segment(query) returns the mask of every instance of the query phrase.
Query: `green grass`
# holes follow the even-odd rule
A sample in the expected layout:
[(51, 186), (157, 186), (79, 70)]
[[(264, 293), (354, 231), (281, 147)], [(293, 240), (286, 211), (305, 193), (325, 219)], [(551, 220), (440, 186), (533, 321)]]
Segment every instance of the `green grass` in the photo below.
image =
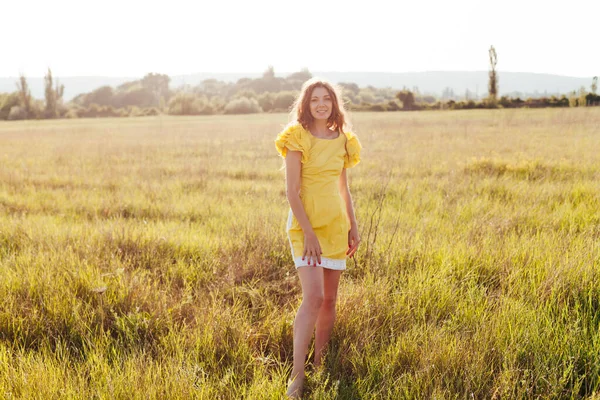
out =
[[(287, 209), (282, 161), (276, 154), (272, 140), (287, 120), (284, 114), (274, 115), (5, 122), (0, 128), (0, 398), (146, 399), (150, 398), (279, 399), (284, 394), (292, 360), (292, 321), (302, 296), (285, 234)], [(364, 147), (362, 161), (349, 175), (363, 244), (341, 280), (336, 324), (324, 368), (308, 375), (306, 398), (322, 399), (421, 398), (451, 399), (508, 398), (598, 398), (600, 391), (600, 183), (600, 108), (399, 113), (354, 113), (354, 125)]]

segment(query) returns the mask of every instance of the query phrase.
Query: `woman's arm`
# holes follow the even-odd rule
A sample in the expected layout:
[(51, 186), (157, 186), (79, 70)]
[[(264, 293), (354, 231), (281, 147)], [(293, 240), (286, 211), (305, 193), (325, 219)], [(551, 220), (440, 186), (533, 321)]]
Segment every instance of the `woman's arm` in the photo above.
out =
[(321, 256), (322, 252), (316, 235), (311, 225), (302, 203), (300, 196), (301, 184), (301, 161), (302, 153), (299, 151), (294, 151), (288, 150), (285, 161), (286, 165), (286, 195), (292, 211), (303, 231), (304, 235), (304, 246), (303, 259), (308, 256), (308, 264), (311, 265), (311, 259), (315, 266), (321, 263)]
[(349, 248), (346, 254), (350, 257), (354, 255), (360, 242), (360, 239), (352, 199), (348, 185), (346, 168), (344, 168), (340, 176), (339, 183), (339, 190), (346, 206), (346, 212), (351, 224), (348, 234), (348, 242)]

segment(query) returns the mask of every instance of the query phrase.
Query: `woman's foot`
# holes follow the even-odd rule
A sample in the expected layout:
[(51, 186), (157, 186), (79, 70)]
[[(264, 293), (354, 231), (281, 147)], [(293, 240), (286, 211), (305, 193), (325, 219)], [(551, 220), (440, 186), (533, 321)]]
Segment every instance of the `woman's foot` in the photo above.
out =
[(302, 395), (303, 387), (305, 376), (304, 374), (298, 374), (292, 382), (291, 378), (288, 382), (288, 388), (286, 394), (290, 399), (301, 399)]

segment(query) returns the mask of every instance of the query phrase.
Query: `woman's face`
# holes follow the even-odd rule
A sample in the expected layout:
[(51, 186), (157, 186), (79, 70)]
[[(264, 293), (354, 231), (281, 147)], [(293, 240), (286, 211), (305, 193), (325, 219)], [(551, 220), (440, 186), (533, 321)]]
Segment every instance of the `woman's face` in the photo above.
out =
[(322, 87), (317, 87), (312, 90), (310, 101), (310, 107), (311, 115), (317, 120), (327, 120), (331, 116), (332, 110), (332, 101), (331, 96), (326, 88)]

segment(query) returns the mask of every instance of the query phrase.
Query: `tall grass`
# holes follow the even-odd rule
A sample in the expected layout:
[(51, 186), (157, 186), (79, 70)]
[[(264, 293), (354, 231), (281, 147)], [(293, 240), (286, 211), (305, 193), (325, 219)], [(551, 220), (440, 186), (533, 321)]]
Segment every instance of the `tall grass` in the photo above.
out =
[[(274, 115), (10, 122), (0, 126), (0, 398), (274, 398), (282, 398), (292, 362), (292, 322), (301, 297), (284, 230), (287, 208), (281, 159), (276, 156), (272, 140), (285, 122), (285, 115)], [(600, 391), (600, 281), (597, 270), (600, 263), (600, 111), (593, 109), (548, 109), (365, 114), (354, 114), (354, 124), (364, 147), (362, 163), (349, 173), (363, 244), (341, 279), (338, 317), (324, 368), (309, 374), (306, 398), (331, 399), (384, 398), (597, 398)]]

